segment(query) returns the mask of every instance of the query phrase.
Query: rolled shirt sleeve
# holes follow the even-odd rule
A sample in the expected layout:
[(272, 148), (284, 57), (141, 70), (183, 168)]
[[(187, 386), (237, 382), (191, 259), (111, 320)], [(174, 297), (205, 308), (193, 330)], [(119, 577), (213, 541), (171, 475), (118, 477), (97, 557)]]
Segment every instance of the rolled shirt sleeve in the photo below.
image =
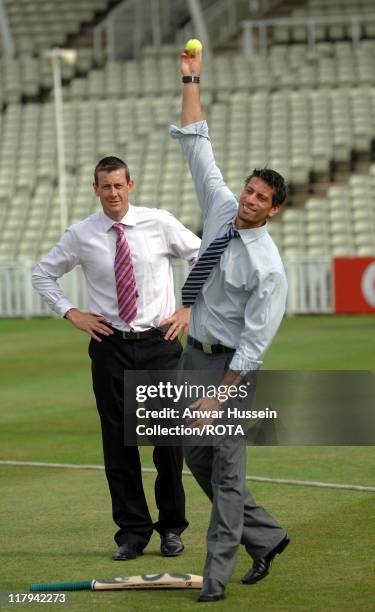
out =
[(203, 212), (204, 218), (206, 217), (214, 200), (215, 200), (215, 210), (219, 210), (221, 203), (233, 199), (233, 194), (225, 183), (221, 172), (216, 163), (209, 135), (207, 122), (205, 120), (188, 125), (181, 128), (171, 124), (169, 131), (172, 137), (180, 140), (182, 150), (188, 162), (199, 204)]

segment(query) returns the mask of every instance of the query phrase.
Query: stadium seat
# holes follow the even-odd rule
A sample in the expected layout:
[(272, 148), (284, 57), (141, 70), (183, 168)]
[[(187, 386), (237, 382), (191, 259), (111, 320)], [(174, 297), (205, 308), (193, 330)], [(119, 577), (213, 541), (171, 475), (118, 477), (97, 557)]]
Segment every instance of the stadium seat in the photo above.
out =
[[(217, 160), (230, 187), (237, 195), (242, 188), (244, 177), (255, 167), (267, 165), (279, 171), (294, 185), (309, 186), (311, 171), (328, 173), (333, 162), (349, 162), (355, 153), (369, 153), (375, 130), (375, 75), (371, 72), (375, 41), (367, 40), (354, 49), (348, 41), (318, 43), (312, 51), (306, 44), (282, 44), (271, 48), (269, 55), (247, 59), (237, 53), (227, 53), (214, 58), (206, 71), (202, 97)], [(67, 205), (70, 223), (90, 213), (98, 204), (91, 191), (92, 167), (100, 156), (115, 153), (126, 159), (136, 180), (133, 201), (150, 205), (150, 200), (183, 216), (191, 227), (197, 228), (197, 207), (192, 184), (177, 143), (168, 137), (166, 125), (179, 120), (180, 89), (174, 45), (169, 50), (162, 47), (157, 57), (149, 50), (145, 50), (140, 59), (111, 62), (91, 70), (84, 76), (76, 76), (64, 88), (64, 126), (68, 180), (75, 187)], [(43, 102), (19, 104), (26, 91), (30, 96), (44, 83), (50, 83), (51, 71), (47, 61), (25, 55), (16, 59), (14, 75), (1, 80), (1, 95), (6, 96), (6, 107), (0, 118), (0, 201), (9, 195), (7, 173), (17, 159), (22, 160), (11, 189), (21, 198), (30, 218), (19, 257), (32, 252), (33, 241), (40, 246), (37, 222), (48, 201), (54, 211), (44, 237), (45, 241), (55, 235), (59, 225), (56, 184), (57, 176), (57, 159), (54, 111), (52, 97)], [(354, 174), (347, 186), (330, 188), (326, 198), (309, 198), (298, 223), (299, 232), (293, 225), (293, 210), (285, 210), (275, 232), (284, 252), (312, 254), (317, 250), (317, 227), (323, 221), (328, 226), (321, 243), (325, 253), (331, 249), (331, 237), (342, 235), (348, 223), (355, 237), (350, 248), (365, 249), (369, 246), (363, 224), (365, 211), (373, 208), (375, 171), (372, 167), (366, 180)], [(0, 220), (0, 237), (10, 235), (11, 219), (3, 216)], [(79, 75), (90, 66), (90, 56), (83, 51), (81, 68), (75, 67)], [(10, 70), (1, 59), (1, 76)], [(333, 245), (336, 250), (344, 248), (338, 239)], [(291, 40), (300, 34), (290, 31)]]
[(90, 1), (61, 0), (57, 3), (50, 1), (39, 2), (16, 0), (4, 0), (10, 29), (14, 38), (17, 54), (26, 53), (30, 54), (53, 47), (62, 46), (69, 35), (76, 34), (84, 23), (91, 21), (94, 17), (96, 12), (105, 10), (109, 5), (109, 0), (94, 0)]

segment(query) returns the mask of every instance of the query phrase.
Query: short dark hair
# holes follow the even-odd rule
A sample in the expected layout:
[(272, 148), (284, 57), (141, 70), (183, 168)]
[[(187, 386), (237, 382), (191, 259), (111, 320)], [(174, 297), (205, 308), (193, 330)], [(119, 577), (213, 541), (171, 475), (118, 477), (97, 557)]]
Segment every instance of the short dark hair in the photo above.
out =
[(287, 194), (287, 186), (283, 177), (276, 171), (266, 167), (259, 169), (255, 168), (250, 175), (246, 178), (245, 183), (245, 187), (247, 186), (250, 180), (254, 177), (260, 178), (263, 181), (270, 187), (272, 187), (275, 191), (273, 198), (272, 205), (281, 205), (285, 201)]
[(112, 172), (117, 170), (124, 169), (127, 183), (129, 182), (130, 178), (130, 173), (128, 165), (123, 161), (121, 159), (114, 156), (108, 156), (101, 159), (97, 164), (94, 171), (94, 175), (95, 185), (98, 185), (98, 172)]

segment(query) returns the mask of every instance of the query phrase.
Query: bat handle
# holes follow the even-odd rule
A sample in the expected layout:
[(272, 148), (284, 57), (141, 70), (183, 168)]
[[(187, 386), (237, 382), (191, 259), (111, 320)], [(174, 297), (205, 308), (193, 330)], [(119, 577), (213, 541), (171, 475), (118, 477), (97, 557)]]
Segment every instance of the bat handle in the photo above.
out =
[(40, 591), (64, 591), (87, 590), (91, 590), (93, 581), (77, 581), (75, 582), (47, 583), (35, 583), (31, 584), (29, 589), (31, 592)]

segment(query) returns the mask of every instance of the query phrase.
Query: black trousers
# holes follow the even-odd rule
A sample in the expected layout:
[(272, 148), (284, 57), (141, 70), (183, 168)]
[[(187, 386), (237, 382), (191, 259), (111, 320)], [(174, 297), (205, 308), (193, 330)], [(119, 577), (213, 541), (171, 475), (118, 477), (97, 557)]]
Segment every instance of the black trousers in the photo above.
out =
[(147, 544), (154, 529), (160, 533), (171, 532), (179, 534), (188, 526), (185, 516), (185, 496), (182, 481), (183, 454), (181, 447), (165, 446), (154, 446), (153, 459), (157, 472), (155, 484), (155, 499), (159, 514), (157, 523), (153, 524), (147, 504), (142, 482), (141, 465), (138, 446), (124, 444), (124, 427), (135, 428), (136, 419), (126, 413), (124, 425), (124, 370), (176, 370), (181, 350), (181, 346), (178, 340), (170, 342), (164, 340), (162, 330), (155, 330), (153, 336), (135, 340), (123, 339), (121, 335), (102, 336), (102, 343), (91, 340), (89, 347), (89, 354), (92, 361), (93, 387), (101, 423), (105, 469), (111, 495), (113, 520), (119, 527), (114, 539), (118, 545), (128, 542), (137, 546), (140, 552)]

